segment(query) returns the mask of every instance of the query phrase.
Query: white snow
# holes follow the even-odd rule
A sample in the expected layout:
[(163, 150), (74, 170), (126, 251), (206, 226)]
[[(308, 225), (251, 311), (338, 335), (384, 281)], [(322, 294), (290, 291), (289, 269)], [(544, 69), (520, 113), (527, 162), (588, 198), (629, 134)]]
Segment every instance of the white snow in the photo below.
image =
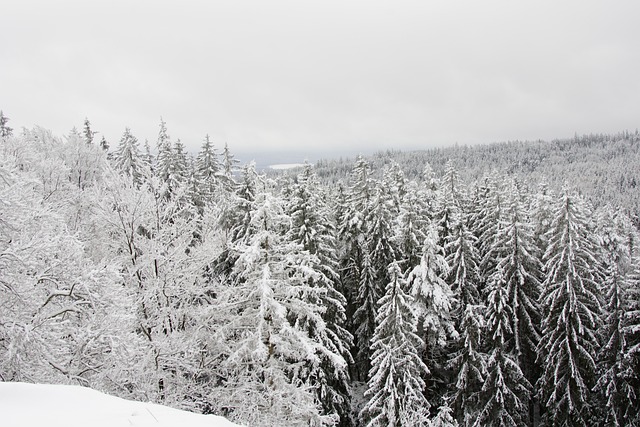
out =
[(202, 415), (178, 410), (155, 404), (131, 401), (107, 395), (91, 389), (78, 386), (33, 384), (9, 382), (0, 382), (0, 424), (5, 427), (99, 427), (142, 426), (165, 427), (232, 427), (236, 425), (221, 417), (210, 415)]

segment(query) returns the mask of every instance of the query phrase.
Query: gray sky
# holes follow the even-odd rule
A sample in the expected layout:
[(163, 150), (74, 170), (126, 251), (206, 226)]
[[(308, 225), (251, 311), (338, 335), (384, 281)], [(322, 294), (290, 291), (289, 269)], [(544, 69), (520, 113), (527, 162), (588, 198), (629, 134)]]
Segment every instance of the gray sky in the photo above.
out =
[(220, 148), (226, 141), (234, 152), (293, 151), (327, 156), (360, 150), (407, 149), (519, 139), (548, 139), (585, 133), (633, 130), (640, 126), (640, 4), (637, 0), (435, 1), (317, 0), (141, 1), (3, 0), (0, 15), (0, 106), (15, 127), (41, 125), (62, 136), (86, 118), (115, 147), (126, 125), (140, 139), (155, 143), (160, 115), (166, 120), (171, 138), (179, 138), (194, 151), (208, 132)]

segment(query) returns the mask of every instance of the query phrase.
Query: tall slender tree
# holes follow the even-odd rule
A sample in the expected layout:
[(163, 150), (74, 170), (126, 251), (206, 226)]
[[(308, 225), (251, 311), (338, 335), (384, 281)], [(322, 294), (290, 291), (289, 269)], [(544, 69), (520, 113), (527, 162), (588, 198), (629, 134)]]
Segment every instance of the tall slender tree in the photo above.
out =
[(600, 284), (602, 276), (588, 219), (590, 214), (583, 200), (565, 191), (554, 207), (553, 218), (547, 238), (549, 245), (544, 255), (546, 279), (543, 284), (542, 302), (542, 312), (546, 314), (542, 323), (542, 338), (538, 347), (538, 357), (541, 364), (544, 360), (543, 374), (539, 380), (538, 394), (545, 412), (543, 418), (546, 425), (590, 425), (592, 413), (590, 405), (592, 400), (592, 389), (595, 384), (597, 370), (595, 357), (598, 347), (597, 331), (601, 324), (601, 305)]
[(367, 391), (364, 396), (369, 399), (361, 413), (361, 417), (367, 426), (413, 426), (426, 425), (430, 406), (424, 395), (425, 382), (421, 378), (429, 372), (427, 367), (422, 361), (419, 354), (421, 339), (415, 332), (416, 321), (411, 302), (411, 297), (404, 292), (405, 282), (401, 269), (397, 263), (392, 263), (388, 270), (391, 281), (387, 284), (385, 294), (379, 302), (379, 309), (376, 319), (376, 327), (372, 342), (373, 353)]

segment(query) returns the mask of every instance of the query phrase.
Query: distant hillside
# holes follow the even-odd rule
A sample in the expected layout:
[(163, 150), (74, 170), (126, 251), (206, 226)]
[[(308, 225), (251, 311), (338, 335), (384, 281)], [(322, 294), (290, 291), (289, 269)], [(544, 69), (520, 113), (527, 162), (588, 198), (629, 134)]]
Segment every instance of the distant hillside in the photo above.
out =
[[(518, 178), (523, 184), (534, 188), (544, 180), (555, 190), (566, 186), (582, 193), (596, 206), (607, 203), (624, 208), (638, 217), (640, 213), (640, 159), (640, 135), (637, 130), (633, 133), (625, 132), (612, 135), (598, 134), (550, 141), (514, 141), (474, 146), (457, 146), (446, 148), (406, 152), (396, 151), (379, 152), (369, 157), (375, 171), (379, 172), (391, 162), (397, 162), (405, 172), (407, 178), (419, 180), (426, 164), (430, 164), (437, 175), (441, 174), (447, 161), (451, 160), (459, 171), (461, 177), (471, 186), (494, 171)], [(316, 173), (324, 182), (335, 183), (348, 177), (355, 159), (335, 160), (322, 160), (316, 163)]]

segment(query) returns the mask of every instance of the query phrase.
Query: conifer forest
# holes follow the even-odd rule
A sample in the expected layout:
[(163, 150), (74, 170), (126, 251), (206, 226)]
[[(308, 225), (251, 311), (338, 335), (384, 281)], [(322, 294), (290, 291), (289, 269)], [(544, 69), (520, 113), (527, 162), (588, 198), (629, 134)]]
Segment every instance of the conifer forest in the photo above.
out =
[(550, 141), (524, 141), (409, 152), (383, 152), (354, 159), (328, 159), (287, 171), (257, 170), (253, 162), (238, 162), (228, 146), (204, 136), (198, 153), (189, 153), (161, 119), (157, 140), (141, 142), (128, 127), (117, 142), (98, 138), (86, 119), (84, 127), (59, 137), (42, 128), (13, 130), (7, 117), (0, 113), (0, 381), (82, 385), (125, 398), (158, 403), (195, 412), (216, 414), (248, 426), (640, 426), (640, 136), (637, 131)]

